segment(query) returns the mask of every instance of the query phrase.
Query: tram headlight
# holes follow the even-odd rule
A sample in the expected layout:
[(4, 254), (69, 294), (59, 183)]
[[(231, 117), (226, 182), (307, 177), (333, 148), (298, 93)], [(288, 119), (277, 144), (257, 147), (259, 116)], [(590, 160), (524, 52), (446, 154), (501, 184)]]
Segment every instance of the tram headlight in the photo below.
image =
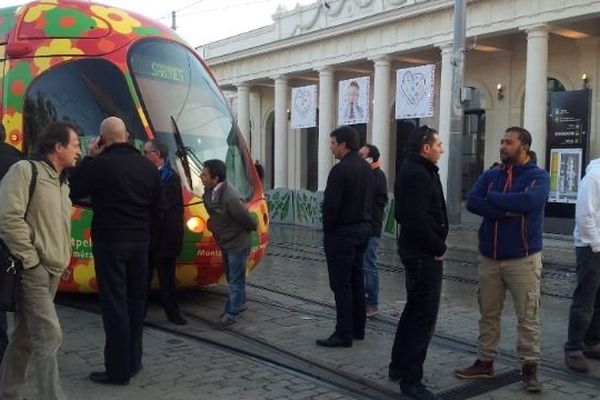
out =
[(194, 233), (199, 233), (203, 231), (205, 229), (206, 225), (205, 221), (201, 218), (197, 217), (191, 217), (186, 221), (186, 225), (189, 230)]

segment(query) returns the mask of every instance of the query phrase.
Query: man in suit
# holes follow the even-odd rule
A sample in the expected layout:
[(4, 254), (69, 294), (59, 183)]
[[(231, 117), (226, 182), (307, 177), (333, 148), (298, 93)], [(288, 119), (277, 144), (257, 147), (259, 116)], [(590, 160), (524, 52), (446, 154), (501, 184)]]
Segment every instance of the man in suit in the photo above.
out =
[(104, 353), (106, 371), (90, 373), (90, 378), (93, 382), (104, 384), (125, 384), (142, 369), (142, 349), (143, 317), (146, 303), (149, 247), (151, 232), (151, 221), (159, 217), (164, 208), (164, 196), (158, 169), (127, 141), (129, 136), (123, 121), (116, 117), (109, 117), (102, 121), (99, 136), (91, 141), (88, 147), (88, 154), (71, 175), (71, 195), (74, 200), (90, 196), (93, 210), (92, 229), (93, 251), (102, 317), (106, 337)]
[(175, 275), (176, 257), (181, 253), (183, 237), (183, 201), (180, 176), (168, 165), (167, 159), (168, 153), (168, 146), (157, 138), (144, 143), (143, 155), (158, 168), (166, 199), (166, 209), (160, 220), (155, 222), (153, 229), (150, 252), (150, 272), (149, 276), (151, 280), (153, 268), (157, 270), (160, 288), (161, 300), (168, 319), (175, 324), (180, 325), (186, 324), (186, 320), (181, 317), (175, 295)]

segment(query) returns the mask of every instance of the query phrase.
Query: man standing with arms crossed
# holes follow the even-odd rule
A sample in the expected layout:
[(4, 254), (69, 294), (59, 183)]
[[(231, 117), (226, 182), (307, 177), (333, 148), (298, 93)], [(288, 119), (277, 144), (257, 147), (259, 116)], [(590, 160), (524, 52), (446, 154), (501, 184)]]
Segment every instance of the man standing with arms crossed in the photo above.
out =
[(540, 359), (539, 339), (540, 335), (539, 312), (540, 289), (542, 265), (542, 228), (544, 209), (549, 193), (549, 174), (538, 166), (530, 157), (531, 135), (525, 128), (511, 127), (505, 131), (500, 143), (501, 164), (484, 172), (474, 185), (469, 195), (467, 205), (468, 211), (484, 217), (479, 232), (479, 248), (480, 254), (478, 270), (479, 286), (478, 294), (481, 317), (479, 324), (479, 355), (473, 365), (455, 371), (456, 376), (465, 379), (494, 377), (493, 365), (500, 337), (501, 315), (507, 288), (511, 293), (518, 321), (518, 352), (522, 367), (522, 381), (528, 392), (540, 392), (543, 388), (537, 376)]
[[(15, 315), (15, 327), (0, 368), (0, 400), (18, 400), (25, 384), (27, 371), (30, 363), (34, 374), (39, 399), (52, 400), (65, 400), (65, 396), (60, 383), (57, 353), (62, 341), (62, 332), (54, 303), (54, 299), (60, 278), (69, 263), (71, 255), (71, 203), (64, 170), (75, 166), (80, 153), (78, 135), (75, 127), (67, 123), (57, 122), (47, 126), (35, 143), (32, 165), (27, 161), (19, 161), (11, 167), (0, 185), (0, 236), (12, 254), (22, 260), (24, 269), (22, 273), (21, 288)], [(30, 199), (30, 184), (34, 178), (36, 184)]]
[(568, 339), (565, 345), (565, 362), (572, 370), (585, 373), (590, 370), (584, 357), (600, 360), (600, 158), (591, 161), (586, 170), (586, 174), (580, 184), (576, 205), (574, 237), (577, 261), (576, 273), (577, 277), (577, 286), (574, 292), (570, 311), (568, 331)]
[(330, 147), (335, 158), (341, 161), (330, 170), (324, 195), (323, 214), (324, 246), (328, 269), (330, 287), (334, 294), (336, 306), (336, 324), (335, 331), (328, 338), (316, 340), (317, 345), (327, 347), (351, 347), (353, 339), (364, 340), (366, 318), (363, 267), (364, 255), (371, 231), (373, 187), (372, 169), (358, 154), (359, 144), (358, 133), (351, 127), (341, 126), (330, 133)]
[(93, 382), (103, 384), (125, 384), (142, 369), (142, 347), (143, 321), (148, 283), (148, 255), (152, 220), (159, 218), (164, 206), (163, 190), (160, 181), (158, 169), (128, 142), (129, 135), (123, 121), (116, 117), (108, 117), (100, 124), (100, 136), (91, 141), (88, 148), (88, 154), (71, 175), (71, 195), (74, 200), (90, 196), (93, 210), (92, 229), (93, 251), (102, 317), (106, 337), (104, 351), (105, 371), (91, 373), (89, 377)]
[(443, 146), (437, 131), (426, 126), (422, 126), (415, 131), (411, 141), (412, 152), (404, 163), (397, 178), (395, 189), (396, 207), (396, 220), (402, 226), (398, 242), (398, 251), (405, 268), (405, 282), (407, 294), (406, 304), (398, 324), (389, 366), (389, 376), (391, 380), (400, 380), (401, 392), (413, 398), (426, 400), (437, 399), (436, 395), (425, 387), (421, 382), (423, 375), (423, 364), (426, 358), (428, 347), (434, 332), (440, 301), (443, 272), (443, 257), (447, 249), (445, 242), (448, 232), (448, 220), (445, 200), (436, 164), (444, 151)]

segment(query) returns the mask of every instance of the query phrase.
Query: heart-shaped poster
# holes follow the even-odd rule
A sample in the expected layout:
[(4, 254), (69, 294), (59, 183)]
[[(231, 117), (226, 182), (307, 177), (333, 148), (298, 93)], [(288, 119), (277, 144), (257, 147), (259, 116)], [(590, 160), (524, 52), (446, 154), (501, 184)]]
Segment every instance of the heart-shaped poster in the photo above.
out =
[(400, 90), (403, 95), (409, 103), (414, 105), (419, 103), (422, 100), (426, 93), (426, 81), (425, 76), (421, 73), (414, 73), (414, 74), (410, 71), (406, 71), (402, 78), (400, 85)]

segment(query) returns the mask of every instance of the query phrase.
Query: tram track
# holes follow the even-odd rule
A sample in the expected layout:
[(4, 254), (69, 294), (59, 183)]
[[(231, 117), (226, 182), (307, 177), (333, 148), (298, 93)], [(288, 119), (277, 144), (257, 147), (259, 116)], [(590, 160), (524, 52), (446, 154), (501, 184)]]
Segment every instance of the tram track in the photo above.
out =
[[(287, 242), (271, 242), (267, 251), (268, 256), (286, 259), (311, 262), (326, 263), (323, 248), (319, 246), (302, 244)], [(565, 266), (560, 264), (544, 263), (543, 279), (546, 280), (550, 279), (563, 282), (566, 281), (573, 282), (575, 274), (564, 270)], [(448, 273), (446, 269), (443, 275), (443, 280), (477, 285), (478, 281), (476, 278), (465, 276), (461, 274), (454, 274)], [(457, 258), (452, 258), (446, 257), (444, 261), (452, 263), (457, 267), (468, 268), (472, 271), (476, 271), (477, 263), (474, 261)], [(382, 261), (378, 261), (378, 269), (382, 271), (399, 273), (405, 270), (400, 264), (386, 262)], [(542, 289), (542, 296), (566, 300), (571, 300), (573, 296), (569, 293)], [(280, 247), (283, 251), (272, 249)]]
[[(324, 363), (317, 362), (276, 346), (250, 335), (229, 329), (222, 329), (212, 320), (194, 313), (184, 312), (185, 316), (196, 323), (180, 327), (175, 327), (158, 322), (144, 321), (144, 327), (165, 333), (174, 337), (202, 344), (252, 361), (303, 379), (355, 399), (386, 400), (398, 399), (399, 391), (395, 391), (371, 381), (363, 377), (340, 370)], [(98, 303), (86, 304), (78, 302), (71, 297), (60, 295), (56, 302), (62, 306), (100, 315)]]

